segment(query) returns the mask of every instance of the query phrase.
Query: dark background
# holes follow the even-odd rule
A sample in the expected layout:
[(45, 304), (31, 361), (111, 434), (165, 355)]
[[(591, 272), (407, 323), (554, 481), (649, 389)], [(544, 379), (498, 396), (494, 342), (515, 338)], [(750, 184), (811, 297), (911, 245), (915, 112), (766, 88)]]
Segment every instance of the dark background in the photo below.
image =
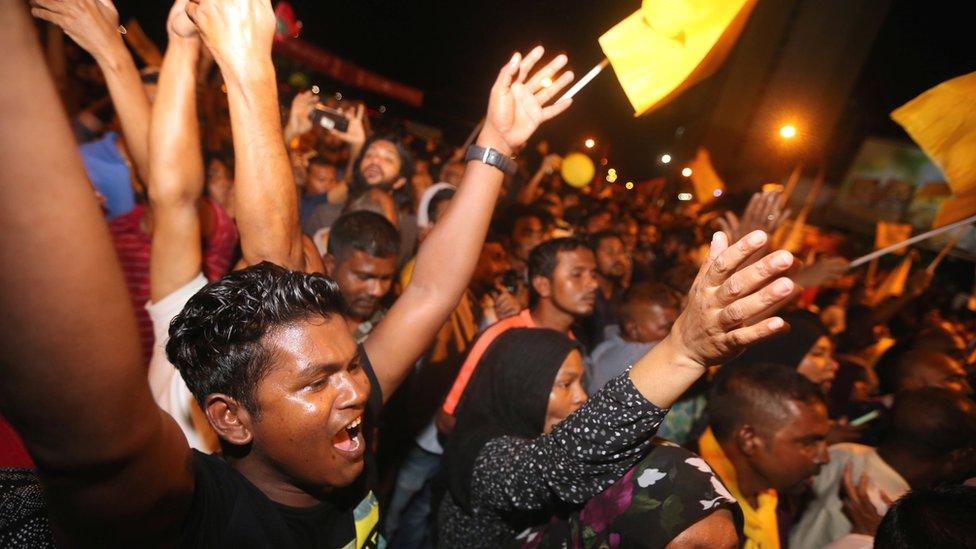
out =
[[(391, 114), (411, 116), (443, 128), (450, 139), (460, 142), (481, 116), (486, 103), (487, 91), (499, 67), (517, 49), (524, 51), (541, 42), (552, 52), (566, 52), (579, 76), (603, 58), (596, 38), (640, 5), (635, 1), (534, 0), (483, 2), (381, 1), (324, 2), (313, 0), (291, 0), (304, 26), (302, 37), (365, 68), (425, 91), (424, 105), (420, 111), (377, 98), (388, 106)], [(972, 25), (959, 3), (893, 0), (887, 13), (838, 125), (827, 158), (834, 171), (845, 170), (862, 139), (871, 135), (909, 140), (887, 113), (941, 81), (976, 70)], [(676, 146), (675, 129), (695, 126), (698, 112), (706, 112), (722, 73), (706, 80), (669, 105), (637, 120), (633, 117), (629, 104), (611, 71), (607, 71), (578, 96), (575, 105), (566, 115), (543, 128), (541, 134), (559, 147), (579, 147), (584, 137), (593, 136), (623, 177), (639, 179), (660, 175), (655, 158)], [(149, 35), (162, 46), (165, 42), (163, 24), (168, 2), (120, 1), (122, 17), (136, 16)], [(348, 89), (347, 96), (357, 97), (357, 90)]]

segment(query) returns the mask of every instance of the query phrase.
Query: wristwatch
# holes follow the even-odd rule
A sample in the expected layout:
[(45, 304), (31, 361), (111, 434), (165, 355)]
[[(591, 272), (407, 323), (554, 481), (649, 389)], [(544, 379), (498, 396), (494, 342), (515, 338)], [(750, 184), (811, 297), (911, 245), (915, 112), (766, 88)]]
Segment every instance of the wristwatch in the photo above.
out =
[(517, 165), (513, 160), (502, 153), (492, 148), (480, 146), (473, 144), (467, 148), (464, 160), (465, 162), (473, 160), (477, 160), (483, 163), (496, 168), (508, 175), (513, 175), (517, 170)]

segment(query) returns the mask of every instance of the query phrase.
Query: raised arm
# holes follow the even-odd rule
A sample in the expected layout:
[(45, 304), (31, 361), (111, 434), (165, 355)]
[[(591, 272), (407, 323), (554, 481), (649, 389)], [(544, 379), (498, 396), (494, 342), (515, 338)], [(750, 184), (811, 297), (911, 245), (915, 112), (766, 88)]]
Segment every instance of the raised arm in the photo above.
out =
[(197, 206), (203, 191), (204, 171), (200, 142), (196, 102), (196, 66), (200, 51), (200, 42), (194, 26), (185, 13), (186, 0), (177, 0), (171, 10), (168, 23), (168, 45), (161, 69), (150, 131), (151, 174), (148, 192), (153, 216), (153, 237), (150, 262), (150, 300), (156, 303), (195, 278), (202, 271), (201, 228)]
[[(446, 212), (420, 248), (411, 283), (365, 343), (366, 350), (373, 364), (385, 398), (389, 397), (404, 379), (411, 366), (426, 348), (456, 305), (467, 286), (481, 250), (493, 210), (501, 188), (503, 173), (497, 169), (477, 161), (470, 161), (459, 187)], [(563, 112), (571, 104), (567, 101), (544, 107), (574, 77), (568, 70), (556, 79), (554, 75), (566, 65), (567, 57), (560, 55), (529, 78), (529, 73), (544, 54), (543, 48), (538, 47), (523, 58), (517, 52), (500, 72), (491, 92), (485, 125), (477, 140), (478, 146), (495, 148), (508, 156), (525, 144), (539, 124)], [(554, 85), (544, 89), (541, 83), (544, 78), (554, 78)]]
[(92, 189), (86, 178), (61, 104), (44, 65), (33, 24), (20, 0), (0, 0), (0, 80), (0, 118), (5, 122), (0, 141), (0, 259), (6, 267), (0, 273), (0, 344), (5, 351), (0, 366), (0, 409), (20, 433), (41, 472), (49, 516), (59, 531), (75, 545), (90, 545), (159, 543), (163, 530), (174, 532), (193, 490), (187, 443), (172, 419), (155, 406), (146, 383), (133, 313), (122, 273)]
[(32, 15), (62, 27), (66, 34), (93, 56), (105, 76), (106, 84), (120, 121), (125, 142), (141, 182), (149, 181), (149, 129), (151, 106), (133, 59), (117, 29), (119, 24), (119, 15), (111, 0), (31, 0)]
[(275, 17), (269, 0), (190, 0), (186, 12), (196, 25), (204, 41), (222, 72), (227, 88), (235, 155), (235, 206), (243, 256), (248, 265), (267, 260), (290, 269), (305, 270), (309, 267), (303, 252), (303, 241), (299, 223), (298, 197), (294, 178), (283, 138), (278, 102), (277, 85), (271, 56)]

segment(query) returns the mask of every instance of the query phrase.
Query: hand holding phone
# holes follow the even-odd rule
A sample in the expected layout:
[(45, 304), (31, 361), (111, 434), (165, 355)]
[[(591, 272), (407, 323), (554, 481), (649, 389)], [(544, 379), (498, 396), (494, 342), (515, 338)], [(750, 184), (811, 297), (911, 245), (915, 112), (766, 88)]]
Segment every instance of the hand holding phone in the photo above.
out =
[(310, 118), (314, 124), (317, 124), (324, 128), (341, 132), (346, 132), (349, 127), (349, 119), (341, 112), (335, 109), (330, 108), (320, 103), (315, 106), (310, 113)]

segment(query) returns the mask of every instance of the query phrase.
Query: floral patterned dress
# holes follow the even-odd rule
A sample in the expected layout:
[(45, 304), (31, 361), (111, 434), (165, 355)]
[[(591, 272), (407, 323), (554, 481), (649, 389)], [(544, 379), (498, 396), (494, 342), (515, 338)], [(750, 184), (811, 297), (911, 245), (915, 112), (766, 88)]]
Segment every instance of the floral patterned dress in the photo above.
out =
[(579, 510), (570, 514), (568, 518), (554, 518), (547, 526), (527, 531), (518, 537), (523, 549), (562, 548), (606, 548), (629, 547), (652, 548), (663, 547), (692, 524), (719, 509), (729, 509), (741, 524), (736, 501), (703, 459), (692, 452), (661, 439), (656, 439), (654, 449), (608, 489), (591, 499)]

